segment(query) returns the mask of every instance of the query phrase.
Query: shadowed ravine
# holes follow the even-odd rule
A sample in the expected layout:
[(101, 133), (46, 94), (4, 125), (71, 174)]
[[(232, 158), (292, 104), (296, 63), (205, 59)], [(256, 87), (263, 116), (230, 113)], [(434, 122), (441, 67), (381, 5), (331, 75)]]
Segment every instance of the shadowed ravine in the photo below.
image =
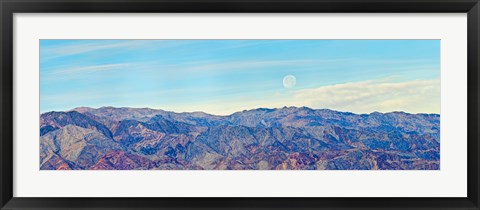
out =
[(271, 170), (275, 169), (302, 170), (438, 170), (440, 161), (440, 116), (436, 114), (410, 114), (402, 112), (358, 114), (322, 109), (318, 110), (305, 107), (286, 107), (278, 109), (270, 109), (262, 108), (239, 112), (226, 116), (211, 115), (201, 112), (179, 113), (143, 108), (122, 108), (104, 107), (96, 109), (83, 107), (64, 112), (50, 112), (40, 115), (40, 170), (185, 170), (212, 170)]

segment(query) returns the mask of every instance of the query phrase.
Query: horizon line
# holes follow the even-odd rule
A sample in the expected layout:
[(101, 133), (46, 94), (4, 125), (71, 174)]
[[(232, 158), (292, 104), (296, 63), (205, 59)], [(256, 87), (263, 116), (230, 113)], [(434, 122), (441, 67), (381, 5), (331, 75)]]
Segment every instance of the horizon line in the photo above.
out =
[(159, 108), (143, 107), (128, 107), (122, 106), (118, 107), (112, 106), (102, 106), (97, 108), (86, 106), (80, 106), (67, 110), (61, 111), (53, 110), (40, 113), (40, 115), (53, 112), (66, 112), (77, 111), (74, 109), (78, 109), (82, 108), (98, 110), (98, 109), (107, 108), (120, 109), (124, 108), (131, 109), (147, 109), (159, 111), (170, 112), (178, 114), (199, 113), (215, 116), (230, 116), (236, 113), (238, 113), (256, 110), (262, 109), (277, 110), (285, 109), (290, 108), (295, 108), (299, 109), (301, 108), (305, 108), (313, 110), (327, 110), (336, 112), (353, 114), (358, 115), (363, 115), (365, 114), (370, 115), (376, 113), (384, 114), (395, 113), (402, 113), (414, 115), (420, 114), (429, 115), (440, 115), (440, 113), (429, 113), (423, 112), (413, 113), (402, 111), (395, 111), (383, 112), (375, 111), (368, 113), (358, 113), (346, 111), (342, 111), (328, 108), (313, 108), (306, 106), (299, 106), (301, 107), (293, 106), (287, 106), (270, 108), (264, 107), (246, 109), (228, 114), (214, 114), (203, 111), (183, 111), (185, 112), (170, 111), (163, 109)]

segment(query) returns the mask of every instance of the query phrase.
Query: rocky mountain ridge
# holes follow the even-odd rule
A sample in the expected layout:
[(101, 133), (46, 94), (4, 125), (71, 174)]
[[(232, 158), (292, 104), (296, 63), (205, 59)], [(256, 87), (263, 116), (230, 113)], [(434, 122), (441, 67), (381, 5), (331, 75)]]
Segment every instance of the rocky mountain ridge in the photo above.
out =
[(276, 109), (262, 108), (237, 112), (227, 116), (217, 116), (201, 112), (181, 113), (145, 108), (126, 108), (104, 107), (96, 109), (85, 107), (81, 107), (65, 112), (50, 112), (40, 115), (40, 169), (45, 170), (71, 169), (76, 170), (182, 170), (186, 169), (203, 170), (269, 170), (278, 169), (307, 170), (435, 170), (440, 168), (440, 116), (436, 114), (411, 114), (402, 112), (359, 114), (322, 109), (313, 109), (306, 107), (287, 107)]

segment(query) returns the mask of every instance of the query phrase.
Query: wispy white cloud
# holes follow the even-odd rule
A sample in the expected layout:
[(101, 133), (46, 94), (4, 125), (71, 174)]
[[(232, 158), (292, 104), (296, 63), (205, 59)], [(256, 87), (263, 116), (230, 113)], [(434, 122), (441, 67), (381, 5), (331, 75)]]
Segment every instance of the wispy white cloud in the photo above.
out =
[[(45, 76), (55, 76), (51, 79), (77, 79), (82, 76), (88, 76), (91, 72), (126, 70), (131, 70), (142, 71), (146, 74), (157, 73), (158, 69), (161, 69), (167, 73), (169, 77), (178, 76), (182, 78), (186, 75), (190, 75), (210, 73), (213, 74), (222, 73), (231, 73), (237, 71), (276, 71), (275, 67), (282, 68), (295, 68), (295, 72), (317, 71), (321, 68), (332, 66), (336, 66), (357, 61), (354, 59), (344, 59), (338, 58), (336, 59), (318, 59), (264, 60), (247, 60), (216, 62), (188, 62), (175, 64), (171, 64), (158, 62), (126, 63), (113, 63), (97, 65), (83, 66), (74, 65), (60, 66), (55, 66), (49, 69), (41, 69)], [(388, 69), (392, 68), (397, 70), (401, 69), (405, 73), (409, 73), (409, 71), (421, 71), (418, 69), (436, 70), (436, 66), (420, 66), (419, 68), (404, 65), (402, 66), (382, 67), (382, 69)], [(415, 63), (415, 60), (407, 60), (406, 63)], [(388, 62), (396, 63), (395, 59)], [(372, 59), (372, 63), (377, 62)]]
[(220, 62), (211, 63), (205, 62), (190, 62), (175, 64), (168, 64), (156, 62), (138, 63), (115, 63), (98, 65), (82, 66), (68, 65), (70, 66), (57, 66), (51, 69), (42, 69), (46, 77), (53, 76), (50, 78), (54, 80), (77, 79), (83, 76), (87, 76), (93, 72), (107, 71), (130, 70), (142, 71), (145, 74), (157, 74), (158, 69), (162, 69), (169, 77), (173, 77), (177, 76), (183, 78), (187, 75), (193, 75), (209, 73), (211, 74), (224, 73), (231, 73), (235, 71), (246, 71), (251, 70), (257, 71), (260, 69), (269, 69), (275, 67), (296, 67), (297, 71), (301, 71), (300, 67), (323, 63), (336, 62), (343, 62), (338, 60), (271, 60), (257, 61), (248, 60), (244, 61)]
[[(246, 60), (224, 61), (212, 61), (190, 62), (175, 64), (152, 63), (144, 66), (144, 69), (162, 69), (175, 70), (175, 72), (181, 72), (182, 75), (186, 74), (205, 73), (207, 72), (212, 73), (218, 72), (223, 73), (230, 73), (236, 71), (269, 71), (273, 68), (295, 68), (295, 72), (310, 71), (318, 71), (319, 68), (324, 68), (344, 66), (354, 64), (358, 67), (378, 64), (381, 67), (376, 67), (371, 71), (378, 71), (379, 68), (384, 69), (392, 69), (405, 71), (419, 71), (419, 69), (430, 70), (439, 68), (435, 65), (425, 65), (426, 60), (422, 59), (401, 60), (390, 59), (392, 60), (377, 60), (373, 59), (369, 60), (361, 60), (353, 58), (331, 58), (329, 59), (282, 59), (260, 60)], [(418, 64), (424, 64), (421, 66)]]
[(280, 67), (294, 67), (298, 70), (302, 67), (310, 67), (318, 65), (333, 63), (338, 63), (347, 62), (349, 59), (326, 59), (322, 60), (316, 59), (293, 59), (289, 60), (285, 59), (279, 60), (245, 60), (222, 62), (194, 62), (177, 64), (169, 65), (160, 65), (162, 64), (156, 66), (152, 65), (152, 69), (158, 68), (174, 70), (183, 74), (189, 73), (222, 72), (228, 71), (226, 72), (230, 73), (233, 71), (240, 71), (253, 70), (257, 71), (260, 69), (269, 70), (269, 68)]
[(46, 47), (42, 49), (41, 54), (42, 58), (45, 59), (54, 58), (64, 56), (75, 55), (94, 51), (110, 49), (117, 48), (121, 48), (128, 47), (134, 45), (138, 45), (138, 42), (117, 42), (113, 43), (105, 44), (100, 45), (96, 43), (86, 43), (76, 44), (64, 45), (56, 47)]
[(87, 73), (103, 71), (122, 70), (126, 68), (134, 66), (132, 65), (134, 64), (126, 63), (118, 63), (116, 64), (110, 64), (98, 65), (86, 66), (69, 68), (63, 69), (63, 68), (52, 71), (51, 70), (51, 74), (57, 74), (55, 75), (62, 74), (68, 74), (83, 73)]
[(194, 71), (208, 71), (220, 70), (243, 69), (255, 68), (266, 67), (270, 67), (290, 65), (298, 65), (311, 64), (316, 61), (308, 60), (265, 60), (261, 61), (241, 61), (233, 62), (215, 63), (198, 66), (191, 67), (185, 70)]
[(88, 41), (79, 40), (80, 42), (72, 44), (68, 44), (59, 46), (54, 46), (42, 47), (41, 50), (42, 61), (48, 61), (49, 59), (62, 57), (63, 56), (67, 56), (83, 54), (91, 53), (91, 52), (103, 50), (120, 50), (143, 49), (155, 48), (157, 49), (162, 48), (177, 47), (183, 45), (187, 45), (192, 43), (188, 41), (176, 42), (169, 41), (147, 40), (122, 40), (116, 41), (100, 42), (103, 44), (99, 44), (98, 40)]
[(239, 41), (235, 43), (237, 44), (233, 44), (222, 49), (222, 50), (227, 49), (238, 49), (250, 47), (258, 46), (266, 44), (268, 42), (262, 41), (258, 41), (260, 40), (254, 41), (248, 40), (246, 41)]
[[(88, 78), (92, 76), (96, 73), (107, 72), (111, 73), (113, 75), (119, 71), (130, 70), (138, 68), (138, 64), (132, 63), (112, 63), (110, 64), (94, 65), (74, 67), (76, 66), (65, 66), (57, 67), (53, 69), (43, 70), (41, 72), (40, 78), (42, 83), (47, 84), (59, 84), (59, 82), (67, 82), (73, 80), (88, 80)], [(103, 77), (94, 76), (97, 80)]]
[(325, 86), (311, 89), (305, 89), (294, 92), (294, 100), (296, 104), (303, 104), (307, 106), (319, 108), (327, 108), (358, 113), (370, 113), (376, 111), (382, 112), (403, 111), (413, 113), (440, 113), (440, 79), (428, 80), (418, 80), (399, 82), (389, 81), (389, 79), (383, 80), (374, 80)]

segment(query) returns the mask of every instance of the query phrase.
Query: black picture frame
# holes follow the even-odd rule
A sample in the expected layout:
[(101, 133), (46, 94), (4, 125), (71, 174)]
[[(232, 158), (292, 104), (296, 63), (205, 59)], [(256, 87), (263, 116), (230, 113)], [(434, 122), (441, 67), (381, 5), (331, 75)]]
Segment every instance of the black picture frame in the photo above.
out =
[[(1, 121), (0, 138), (0, 203), (1, 209), (374, 209), (479, 209), (479, 151), (479, 113), (480, 76), (479, 72), (480, 48), (479, 35), (480, 5), (478, 0), (316, 0), (154, 0), (70, 0), (0, 0), (1, 18), (1, 53), (0, 60), (1, 66), (0, 117)], [(118, 13), (126, 13), (198, 13), (202, 12), (225, 13), (278, 13), (282, 12), (293, 13), (438, 13), (468, 13), (468, 151), (468, 185), (466, 198), (304, 198), (142, 198), (22, 198), (13, 197), (13, 112), (14, 108), (13, 99), (13, 13)]]

